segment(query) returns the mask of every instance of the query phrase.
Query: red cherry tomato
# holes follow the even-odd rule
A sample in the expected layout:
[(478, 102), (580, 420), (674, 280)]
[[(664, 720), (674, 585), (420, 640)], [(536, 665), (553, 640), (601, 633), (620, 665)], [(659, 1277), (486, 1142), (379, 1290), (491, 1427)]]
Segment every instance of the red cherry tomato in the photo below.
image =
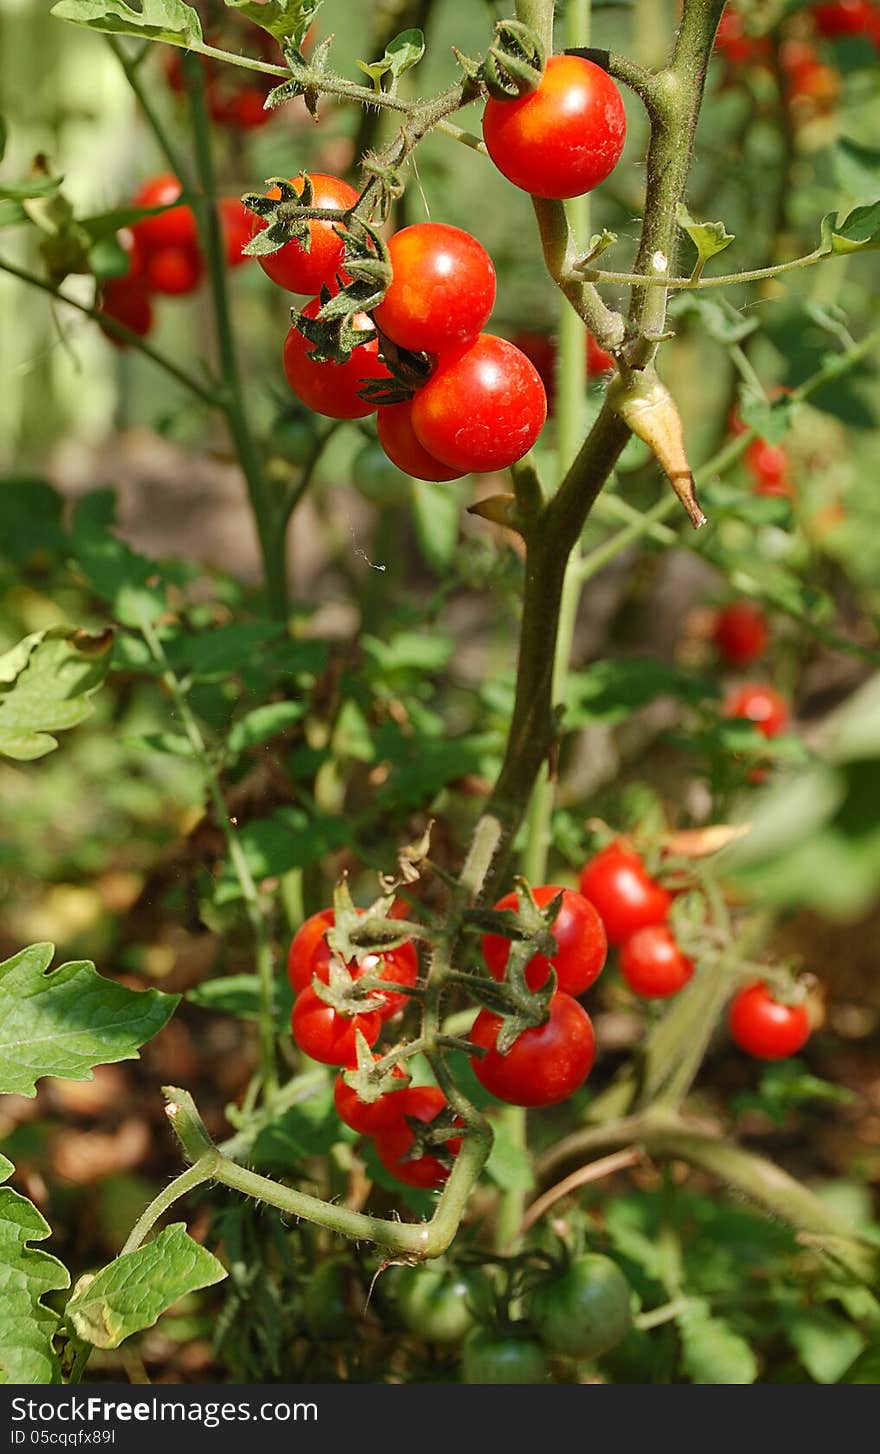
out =
[(412, 426), (419, 441), (430, 454), (461, 473), (482, 472), (504, 469), (525, 455), (538, 438), (546, 420), (546, 396), (539, 375), (525, 355), (507, 340), (483, 333), (467, 350), (441, 361), (433, 376), (415, 395), (412, 405)]
[(784, 698), (770, 686), (758, 684), (748, 684), (732, 691), (724, 701), (724, 716), (749, 720), (768, 739), (778, 736), (788, 725), (790, 716), (788, 704)]
[(766, 650), (769, 637), (767, 622), (762, 610), (747, 601), (732, 603), (719, 611), (715, 621), (713, 637), (716, 648), (725, 661), (733, 665), (742, 665), (761, 657)]
[[(142, 282), (127, 277), (109, 279), (103, 286), (100, 305), (103, 312), (141, 337), (147, 337), (153, 325), (153, 309), (149, 294)], [(128, 342), (102, 326), (102, 330), (110, 341), (119, 348), (127, 348)]]
[(417, 479), (439, 482), (447, 482), (461, 477), (459, 470), (449, 467), (433, 457), (420, 443), (415, 434), (412, 423), (412, 399), (380, 407), (377, 414), (377, 430), (380, 443), (389, 460), (405, 473)]
[(756, 494), (770, 496), (791, 497), (794, 491), (789, 479), (789, 462), (786, 450), (781, 446), (772, 445), (759, 438), (752, 441), (746, 451), (744, 458), (745, 464), (754, 481), (753, 489)]
[(759, 63), (768, 57), (770, 52), (769, 42), (766, 37), (754, 37), (747, 33), (742, 16), (728, 7), (721, 18), (715, 38), (715, 50), (724, 57), (731, 65), (736, 67)]
[[(331, 221), (315, 220), (309, 223), (310, 245), (308, 252), (293, 238), (276, 252), (259, 258), (260, 264), (269, 277), (279, 286), (294, 293), (318, 295), (323, 285), (335, 290), (337, 275), (348, 281), (343, 269), (344, 245), (333, 229), (340, 225)], [(310, 173), (315, 207), (349, 210), (358, 199), (358, 193), (347, 183), (339, 178), (318, 173)], [(298, 195), (302, 194), (304, 182), (300, 176), (290, 180)], [(254, 218), (252, 225), (255, 234), (267, 225), (263, 219)], [(280, 198), (280, 190), (274, 186), (267, 195), (271, 198)]]
[(364, 1102), (358, 1097), (357, 1092), (344, 1081), (341, 1072), (337, 1077), (334, 1089), (334, 1103), (337, 1114), (342, 1121), (361, 1135), (374, 1135), (389, 1128), (402, 1118), (404, 1112), (400, 1105), (400, 1098), (406, 1087), (406, 1078), (399, 1066), (395, 1066), (392, 1074), (403, 1082), (400, 1090), (387, 1092), (372, 1102)]
[(218, 211), (227, 265), (231, 268), (240, 266), (252, 260), (241, 251), (250, 240), (253, 234), (253, 216), (236, 197), (225, 197), (218, 200)]
[[(557, 352), (557, 341), (552, 335), (533, 330), (519, 330), (511, 341), (534, 365), (544, 386), (547, 398), (548, 415), (552, 417), (555, 411)], [(585, 352), (588, 378), (597, 377), (614, 367), (614, 357), (599, 346), (592, 334), (586, 333)]]
[(374, 311), (375, 324), (398, 346), (411, 350), (439, 354), (472, 342), (478, 336), (492, 311), (496, 292), (495, 269), (487, 252), (473, 236), (457, 227), (431, 222), (412, 225), (394, 235), (388, 244), (393, 276), (383, 301)]
[[(283, 352), (283, 367), (290, 387), (300, 400), (315, 412), (331, 418), (344, 419), (363, 418), (374, 412), (377, 406), (360, 397), (359, 391), (366, 382), (377, 379), (388, 380), (391, 376), (378, 355), (378, 341), (375, 335), (354, 350), (347, 363), (317, 362), (309, 355), (313, 345), (292, 325), (287, 335)], [(353, 318), (358, 331), (371, 332), (372, 324), (368, 314), (360, 313)], [(320, 299), (315, 299), (302, 310), (307, 317), (314, 318), (321, 307)]]
[(640, 929), (665, 922), (671, 902), (670, 894), (651, 877), (640, 857), (619, 842), (613, 842), (599, 852), (586, 866), (580, 876), (579, 886), (581, 894), (594, 905), (604, 925), (609, 945), (617, 946)]
[(291, 1027), (294, 1040), (301, 1050), (312, 1059), (328, 1064), (349, 1066), (356, 1063), (356, 1032), (360, 1030), (371, 1047), (378, 1038), (382, 1022), (379, 1013), (369, 1012), (352, 1016), (342, 1015), (331, 1006), (322, 1001), (310, 986), (300, 992), (294, 1004), (291, 1019)]
[(246, 86), (227, 97), (219, 106), (216, 118), (239, 130), (252, 130), (261, 128), (273, 119), (277, 114), (277, 110), (264, 107), (266, 93), (251, 86)]
[(812, 6), (812, 17), (819, 34), (828, 39), (836, 39), (843, 36), (863, 34), (872, 35), (877, 22), (878, 14), (877, 7), (869, 0), (836, 0), (836, 3), (821, 4)]
[(820, 61), (812, 46), (804, 42), (790, 40), (780, 52), (780, 59), (785, 76), (785, 91), (789, 103), (810, 106), (814, 111), (824, 114), (833, 109), (839, 99), (841, 91), (841, 79), (836, 69)]
[(693, 961), (683, 954), (666, 925), (654, 925), (639, 930), (622, 944), (620, 951), (620, 969), (630, 988), (641, 997), (662, 999), (678, 993), (691, 978), (694, 971)]
[(168, 247), (195, 251), (198, 246), (198, 231), (194, 213), (188, 205), (170, 206), (182, 193), (181, 183), (173, 173), (163, 173), (145, 182), (135, 194), (132, 205), (145, 208), (165, 206), (168, 210), (132, 223), (131, 230), (145, 255)]
[(555, 55), (548, 61), (541, 83), (533, 92), (514, 100), (488, 100), (483, 117), (483, 135), (490, 156), (503, 175), (520, 188), (541, 198), (569, 198), (589, 192), (609, 175), (621, 157), (626, 133), (626, 118), (622, 98), (612, 78), (595, 63), (579, 56)]
[(730, 1005), (729, 1024), (732, 1039), (739, 1048), (760, 1059), (767, 1060), (782, 1059), (795, 1054), (803, 1047), (810, 1035), (810, 1023), (807, 1009), (803, 1004), (793, 1005), (782, 1004), (773, 998), (766, 984), (759, 981), (738, 992)]
[(195, 248), (164, 247), (148, 254), (144, 266), (145, 282), (153, 291), (170, 296), (184, 296), (196, 290), (202, 277), (203, 267), (200, 253)]
[[(555, 954), (549, 958), (536, 953), (526, 966), (526, 983), (535, 991), (547, 982), (551, 966), (556, 970), (558, 989), (572, 995), (580, 995), (595, 981), (604, 966), (607, 952), (607, 942), (604, 928), (595, 907), (575, 891), (547, 885), (534, 888), (533, 896), (539, 908), (544, 908), (562, 891), (562, 904), (551, 928), (558, 946)], [(504, 977), (509, 956), (511, 941), (498, 935), (483, 935), (481, 946), (486, 965), (494, 978), (501, 981)], [(517, 910), (517, 895), (511, 892), (494, 905), (497, 910)]]
[[(396, 1178), (407, 1185), (427, 1189), (438, 1187), (448, 1178), (449, 1168), (435, 1155), (428, 1152), (412, 1160), (405, 1160), (414, 1143), (416, 1137), (404, 1118), (408, 1116), (426, 1123), (432, 1122), (444, 1109), (447, 1103), (442, 1091), (436, 1086), (409, 1087), (399, 1094), (399, 1119), (376, 1136), (375, 1143), (377, 1154), (384, 1167)], [(453, 1156), (459, 1153), (461, 1138), (453, 1136), (444, 1143), (447, 1150)]]
[[(311, 985), (315, 975), (323, 983), (328, 983), (331, 952), (325, 934), (336, 923), (333, 909), (325, 909), (307, 919), (294, 936), (288, 955), (288, 975), (293, 989), (296, 993)], [(414, 986), (418, 977), (418, 956), (413, 944), (408, 942), (396, 948), (366, 955), (360, 964), (353, 962), (347, 966), (354, 980), (368, 975), (396, 984)], [(384, 994), (382, 1007), (377, 1011), (384, 1022), (408, 1004), (408, 996), (399, 992), (389, 991)]]
[(588, 376), (592, 377), (597, 376), (614, 368), (615, 362), (613, 355), (601, 347), (591, 333), (587, 333), (587, 366)]
[(595, 1058), (595, 1037), (590, 1017), (580, 1004), (568, 994), (557, 992), (550, 1001), (549, 1018), (544, 1025), (523, 1030), (505, 1056), (497, 1052), (496, 1043), (501, 1019), (487, 1010), (481, 1010), (468, 1037), (477, 1046), (486, 1047), (488, 1054), (471, 1061), (477, 1078), (486, 1090), (507, 1103), (529, 1107), (552, 1105), (566, 1099), (587, 1079)]

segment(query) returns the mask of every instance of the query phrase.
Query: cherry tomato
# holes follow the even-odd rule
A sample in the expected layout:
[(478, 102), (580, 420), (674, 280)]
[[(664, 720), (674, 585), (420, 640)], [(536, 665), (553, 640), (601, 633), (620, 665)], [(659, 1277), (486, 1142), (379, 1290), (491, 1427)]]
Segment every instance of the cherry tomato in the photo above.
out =
[(767, 739), (779, 736), (789, 723), (789, 708), (785, 699), (769, 685), (748, 684), (732, 691), (724, 701), (724, 716), (750, 720)]
[(263, 127), (277, 115), (276, 109), (264, 107), (266, 92), (247, 85), (216, 105), (212, 113), (216, 119), (241, 130), (254, 130)]
[(461, 473), (482, 472), (504, 469), (526, 454), (538, 438), (546, 420), (546, 396), (539, 375), (528, 359), (511, 342), (489, 334), (483, 334), (466, 350), (442, 360), (435, 373), (413, 398), (412, 423), (417, 439), (430, 454)]
[[(435, 1155), (428, 1151), (415, 1159), (405, 1160), (415, 1141), (414, 1133), (404, 1118), (411, 1117), (426, 1123), (434, 1121), (448, 1104), (443, 1093), (437, 1086), (408, 1087), (400, 1093), (400, 1116), (394, 1124), (377, 1134), (375, 1140), (377, 1154), (384, 1167), (398, 1180), (408, 1185), (425, 1189), (437, 1188), (448, 1178), (449, 1168)], [(447, 1150), (453, 1157), (459, 1152), (461, 1139), (453, 1135), (444, 1143)]]
[(314, 972), (313, 964), (318, 948), (327, 949), (327, 959), (329, 959), (329, 949), (324, 938), (327, 930), (335, 924), (335, 915), (333, 910), (328, 908), (317, 912), (306, 919), (296, 932), (291, 942), (288, 954), (287, 969), (289, 981), (295, 993), (311, 985)]
[(463, 1384), (507, 1384), (511, 1385), (542, 1384), (548, 1381), (549, 1371), (546, 1356), (540, 1345), (533, 1340), (496, 1332), (488, 1328), (478, 1327), (467, 1336), (462, 1347), (461, 1380)]
[[(331, 418), (344, 419), (363, 418), (374, 412), (377, 406), (361, 398), (359, 391), (367, 381), (390, 378), (388, 371), (378, 355), (378, 341), (375, 335), (354, 350), (347, 363), (317, 362), (310, 357), (312, 346), (293, 324), (287, 334), (283, 352), (283, 367), (290, 387), (300, 400), (315, 412)], [(357, 313), (354, 318), (355, 329), (369, 333), (373, 327), (367, 313)], [(308, 318), (314, 318), (322, 306), (319, 299), (315, 299), (302, 310)]]
[(133, 206), (147, 208), (164, 206), (168, 210), (139, 220), (130, 226), (140, 248), (147, 254), (166, 248), (196, 250), (198, 246), (198, 231), (194, 213), (188, 205), (171, 206), (182, 193), (182, 187), (177, 177), (171, 172), (161, 174), (148, 180), (138, 189), (133, 199)]
[(763, 655), (767, 647), (769, 635), (766, 617), (760, 608), (746, 601), (730, 603), (718, 612), (713, 629), (713, 639), (719, 654), (731, 665), (744, 665)]
[(186, 295), (196, 290), (202, 277), (203, 267), (200, 254), (196, 248), (164, 247), (148, 253), (144, 266), (145, 282), (153, 291), (172, 296)]
[(577, 1358), (594, 1358), (606, 1353), (623, 1340), (631, 1326), (631, 1301), (629, 1285), (616, 1263), (609, 1258), (598, 1254), (585, 1254), (574, 1259), (563, 1273), (541, 1283), (533, 1293), (529, 1309), (530, 1315), (543, 1344), (553, 1352)]
[[(556, 339), (552, 335), (534, 330), (519, 330), (511, 340), (534, 365), (545, 388), (549, 417), (555, 413), (556, 388), (556, 374), (558, 347)], [(590, 332), (585, 335), (585, 348), (588, 378), (594, 378), (614, 367), (613, 356), (600, 347)]]
[(379, 443), (368, 440), (355, 458), (352, 467), (352, 482), (360, 494), (371, 503), (381, 507), (400, 505), (411, 498), (412, 484), (410, 476), (397, 467)]
[(236, 197), (225, 197), (218, 200), (218, 209), (227, 265), (232, 268), (240, 266), (252, 260), (241, 251), (251, 239), (253, 232), (252, 224), (253, 216)]
[[(314, 220), (309, 222), (310, 246), (307, 252), (296, 239), (292, 239), (276, 252), (259, 258), (260, 264), (269, 277), (279, 286), (294, 293), (318, 295), (323, 285), (335, 290), (337, 275), (347, 280), (343, 270), (344, 244), (333, 229), (339, 225), (331, 221)], [(358, 193), (347, 183), (339, 178), (319, 173), (310, 173), (314, 207), (348, 210), (358, 200)], [(298, 195), (302, 194), (304, 185), (303, 176), (290, 179)], [(252, 223), (254, 234), (266, 227), (266, 221), (255, 217)], [(280, 198), (280, 189), (274, 186), (267, 195), (271, 198)]]
[(626, 118), (622, 98), (612, 78), (596, 64), (582, 57), (558, 55), (549, 58), (540, 86), (527, 95), (511, 100), (488, 99), (483, 118), (483, 137), (492, 160), (509, 181), (533, 195), (544, 198), (569, 198), (589, 192), (609, 175), (621, 157), (626, 133)]
[(580, 876), (579, 886), (581, 894), (594, 905), (604, 925), (609, 945), (617, 946), (641, 928), (665, 922), (671, 902), (670, 894), (650, 876), (640, 857), (619, 842), (613, 842), (599, 852), (586, 866)]
[(446, 482), (460, 477), (461, 472), (442, 463), (425, 449), (416, 436), (412, 422), (412, 399), (380, 407), (377, 414), (377, 427), (380, 444), (389, 461), (399, 470), (413, 478), (438, 482)]
[[(399, 1105), (399, 1097), (406, 1084), (398, 1090), (387, 1092), (371, 1102), (362, 1101), (355, 1090), (347, 1084), (340, 1073), (337, 1077), (334, 1088), (334, 1103), (337, 1114), (342, 1121), (361, 1135), (372, 1135), (393, 1125), (404, 1114)], [(406, 1083), (406, 1077), (399, 1066), (395, 1066), (392, 1073)]]
[(810, 1037), (810, 1023), (807, 1009), (803, 1004), (787, 1005), (775, 1000), (764, 982), (758, 981), (737, 993), (731, 1004), (729, 1014), (729, 1026), (732, 1039), (739, 1048), (760, 1059), (769, 1060), (782, 1059), (797, 1053)]
[(352, 1337), (353, 1325), (349, 1296), (352, 1278), (351, 1268), (343, 1257), (332, 1257), (318, 1264), (310, 1274), (304, 1287), (302, 1308), (305, 1330), (313, 1341), (335, 1341)]
[[(108, 279), (102, 286), (101, 305), (102, 311), (141, 337), (147, 337), (153, 326), (153, 308), (148, 291), (141, 281), (125, 277)], [(118, 348), (128, 347), (128, 342), (101, 325), (106, 337)]]
[(743, 19), (736, 11), (728, 7), (722, 16), (716, 34), (714, 48), (720, 54), (733, 66), (740, 66), (758, 63), (769, 56), (770, 47), (766, 37), (752, 37), (746, 30)]
[(592, 377), (597, 376), (614, 368), (615, 362), (613, 355), (601, 347), (591, 333), (587, 332), (587, 366), (588, 376)]
[(789, 103), (806, 105), (824, 115), (833, 109), (840, 97), (842, 85), (838, 72), (832, 67), (821, 62), (811, 46), (800, 42), (789, 42), (786, 50), (780, 54), (785, 76), (785, 91)]
[(591, 1019), (580, 1004), (568, 994), (557, 992), (551, 999), (548, 1020), (544, 1025), (523, 1030), (505, 1056), (497, 1051), (496, 1042), (501, 1020), (488, 1010), (481, 1010), (468, 1037), (475, 1045), (487, 1048), (488, 1053), (472, 1062), (477, 1078), (487, 1091), (506, 1103), (525, 1106), (545, 1106), (564, 1100), (580, 1087), (589, 1074), (595, 1058), (595, 1038)]
[(356, 1032), (360, 1031), (370, 1046), (378, 1039), (382, 1022), (379, 1013), (369, 1012), (352, 1016), (342, 1015), (319, 998), (311, 986), (300, 991), (293, 1008), (291, 1022), (293, 1038), (301, 1050), (311, 1058), (325, 1064), (350, 1066), (356, 1062)]
[(418, 352), (440, 353), (466, 345), (478, 336), (492, 311), (496, 292), (496, 274), (490, 257), (478, 241), (467, 232), (447, 224), (427, 222), (407, 227), (391, 237), (388, 247), (394, 276), (383, 300), (374, 311), (375, 324), (398, 346)]
[(826, 39), (836, 39), (843, 36), (863, 34), (871, 35), (877, 22), (877, 7), (869, 0), (836, 0), (836, 3), (814, 5), (811, 12), (816, 29)]
[[(311, 986), (315, 975), (322, 983), (328, 983), (331, 949), (325, 937), (327, 930), (336, 923), (333, 909), (325, 909), (307, 919), (294, 936), (288, 955), (288, 976), (295, 993)], [(365, 955), (361, 963), (351, 962), (347, 967), (354, 980), (367, 975), (403, 985), (415, 985), (418, 977), (418, 955), (412, 943), (408, 942), (396, 948)], [(408, 1004), (408, 997), (402, 993), (389, 991), (383, 995), (383, 1006), (378, 1012), (384, 1022)]]
[(754, 483), (753, 487), (756, 494), (767, 496), (791, 497), (794, 491), (789, 479), (789, 462), (787, 453), (783, 447), (770, 444), (759, 438), (752, 441), (746, 450), (744, 461), (747, 469), (752, 476)]
[(622, 944), (620, 951), (620, 970), (631, 989), (642, 998), (663, 999), (678, 993), (691, 978), (694, 971), (693, 961), (682, 953), (667, 926), (662, 924), (649, 926), (639, 930)]
[(290, 410), (283, 413), (276, 419), (272, 427), (271, 440), (272, 451), (291, 463), (302, 466), (309, 460), (315, 447), (316, 433), (310, 414), (296, 405), (292, 405)]
[[(533, 889), (533, 896), (539, 908), (546, 907), (561, 891), (562, 905), (550, 929), (557, 942), (557, 952), (548, 958), (540, 954), (533, 955), (526, 967), (526, 982), (533, 991), (545, 984), (552, 966), (556, 971), (558, 989), (572, 995), (580, 995), (595, 981), (604, 966), (607, 952), (607, 942), (604, 928), (595, 907), (579, 894), (569, 889), (544, 885)], [(500, 980), (504, 978), (512, 942), (500, 935), (483, 935), (481, 947), (486, 964), (494, 979)], [(493, 906), (500, 911), (517, 909), (517, 895), (511, 892)]]
[(469, 1307), (478, 1283), (478, 1275), (472, 1272), (464, 1273), (435, 1266), (399, 1268), (394, 1284), (397, 1308), (405, 1324), (413, 1333), (429, 1342), (447, 1344), (460, 1342), (474, 1325), (474, 1317)]

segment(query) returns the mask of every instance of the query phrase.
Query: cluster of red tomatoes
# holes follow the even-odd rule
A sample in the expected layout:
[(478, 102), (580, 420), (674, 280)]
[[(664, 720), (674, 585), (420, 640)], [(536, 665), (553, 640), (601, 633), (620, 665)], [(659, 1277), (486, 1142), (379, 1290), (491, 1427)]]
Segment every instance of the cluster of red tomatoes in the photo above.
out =
[[(778, 50), (778, 61), (783, 77), (786, 99), (794, 110), (803, 107), (812, 112), (823, 113), (832, 110), (840, 95), (841, 79), (836, 68), (822, 60), (816, 46), (805, 35), (784, 38)], [(806, 12), (816, 36), (831, 41), (858, 35), (880, 47), (880, 6), (873, 0), (835, 0), (831, 3), (813, 5)], [(772, 63), (773, 50), (769, 37), (751, 35), (741, 14), (729, 5), (722, 16), (714, 46), (733, 70), (746, 66), (765, 66)]]
[[(173, 205), (182, 194), (179, 179), (171, 173), (164, 173), (146, 180), (132, 199), (132, 205), (139, 208), (161, 208), (165, 210), (142, 218), (117, 235), (128, 258), (128, 269), (124, 275), (109, 279), (102, 285), (101, 310), (143, 338), (150, 332), (154, 321), (152, 300), (154, 295), (185, 296), (195, 291), (201, 282), (204, 270), (196, 219), (191, 207), (185, 204)], [(241, 250), (251, 237), (251, 217), (237, 198), (219, 199), (218, 208), (228, 266), (235, 267), (247, 261)], [(122, 341), (108, 331), (108, 335), (115, 344)]]
[[(277, 114), (273, 109), (264, 109), (265, 98), (271, 88), (268, 78), (259, 73), (200, 55), (199, 62), (204, 72), (206, 104), (211, 120), (234, 131), (243, 132), (263, 127)], [(207, 5), (208, 16), (203, 18), (203, 34), (206, 41), (219, 50), (238, 51), (243, 41), (251, 53), (256, 46), (256, 58), (279, 65), (283, 64), (283, 56), (279, 46), (268, 33), (222, 5)], [(182, 58), (176, 48), (168, 46), (163, 57), (164, 74), (171, 90), (178, 95), (184, 94), (186, 87)]]
[[(744, 666), (758, 659), (765, 653), (769, 640), (769, 630), (766, 617), (761, 608), (746, 600), (728, 604), (716, 614), (713, 626), (713, 640), (719, 654), (728, 665)], [(747, 719), (767, 738), (778, 736), (788, 725), (791, 717), (786, 699), (772, 687), (762, 683), (748, 683), (731, 690), (725, 699), (723, 709), (726, 716)]]

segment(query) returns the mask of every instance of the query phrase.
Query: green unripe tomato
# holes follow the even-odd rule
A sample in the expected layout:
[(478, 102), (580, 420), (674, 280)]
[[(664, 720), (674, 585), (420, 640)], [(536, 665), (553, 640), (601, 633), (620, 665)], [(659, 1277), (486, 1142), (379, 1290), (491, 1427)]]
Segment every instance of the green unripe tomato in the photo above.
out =
[(406, 1326), (414, 1333), (427, 1341), (439, 1343), (457, 1343), (474, 1327), (474, 1318), (469, 1308), (475, 1289), (475, 1279), (462, 1273), (429, 1266), (401, 1269), (395, 1283), (398, 1310)]
[(599, 1356), (616, 1346), (625, 1336), (631, 1325), (631, 1305), (629, 1285), (617, 1265), (610, 1258), (597, 1254), (586, 1254), (573, 1260), (565, 1272), (539, 1285), (532, 1295), (530, 1311), (532, 1321), (544, 1345), (553, 1352), (581, 1358)]
[(378, 442), (368, 441), (356, 456), (352, 468), (352, 479), (355, 486), (363, 497), (377, 506), (390, 506), (403, 503), (410, 498), (412, 490), (412, 479), (391, 462)]
[(315, 1341), (327, 1341), (347, 1337), (351, 1332), (352, 1321), (347, 1298), (350, 1270), (345, 1260), (340, 1258), (330, 1258), (320, 1264), (310, 1275), (303, 1290), (302, 1309), (304, 1327), (309, 1337)]
[(477, 1326), (467, 1337), (463, 1345), (461, 1363), (461, 1382), (467, 1384), (501, 1384), (514, 1385), (547, 1383), (549, 1370), (545, 1353), (537, 1342)]
[(308, 461), (315, 443), (316, 433), (305, 414), (297, 413), (284, 413), (275, 420), (271, 435), (271, 451), (293, 465), (302, 466)]

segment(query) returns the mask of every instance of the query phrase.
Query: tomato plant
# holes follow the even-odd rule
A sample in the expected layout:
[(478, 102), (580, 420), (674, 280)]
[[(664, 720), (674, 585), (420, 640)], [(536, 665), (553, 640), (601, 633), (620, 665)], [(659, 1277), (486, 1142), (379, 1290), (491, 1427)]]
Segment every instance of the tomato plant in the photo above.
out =
[[(354, 327), (368, 336), (367, 341), (356, 347), (346, 363), (314, 360), (307, 338), (293, 325), (288, 332), (283, 348), (283, 369), (289, 385), (300, 401), (315, 412), (336, 419), (353, 419), (366, 417), (375, 411), (376, 406), (362, 397), (362, 390), (367, 381), (387, 379), (389, 375), (378, 353), (378, 342), (367, 314), (357, 314)], [(302, 310), (305, 318), (314, 318), (321, 309), (320, 300), (315, 299)]]
[(478, 1328), (470, 1333), (464, 1342), (462, 1352), (462, 1382), (469, 1384), (542, 1384), (548, 1381), (549, 1370), (545, 1353), (538, 1343), (525, 1337)]
[(691, 978), (694, 971), (693, 961), (683, 954), (666, 924), (642, 927), (622, 943), (620, 950), (620, 967), (622, 975), (631, 989), (641, 997), (662, 999), (678, 993)]
[(396, 1304), (403, 1320), (412, 1332), (429, 1342), (458, 1344), (474, 1326), (474, 1317), (471, 1306), (478, 1284), (476, 1273), (467, 1274), (435, 1267), (424, 1266), (419, 1268), (401, 1269), (395, 1281)]
[(482, 330), (493, 308), (496, 290), (495, 270), (488, 254), (475, 238), (458, 228), (441, 223), (418, 223), (393, 235), (388, 245), (392, 275), (391, 282), (374, 315), (378, 328), (402, 348), (440, 354), (472, 342)]
[(399, 1181), (416, 1188), (431, 1189), (440, 1186), (449, 1176), (449, 1160), (457, 1154), (461, 1145), (460, 1137), (452, 1134), (442, 1141), (443, 1158), (427, 1150), (420, 1154), (415, 1154), (416, 1133), (409, 1121), (429, 1125), (445, 1112), (447, 1103), (442, 1091), (436, 1086), (409, 1087), (399, 1094), (398, 1115), (392, 1124), (379, 1131), (375, 1138), (376, 1150), (382, 1165)]
[(730, 665), (745, 665), (761, 657), (766, 651), (769, 639), (769, 632), (766, 617), (763, 611), (749, 602), (733, 602), (719, 611), (714, 624), (713, 639), (719, 653)]
[(626, 1279), (614, 1261), (600, 1254), (586, 1254), (572, 1260), (569, 1266), (557, 1275), (548, 1277), (537, 1286), (530, 1299), (529, 1312), (543, 1344), (552, 1351), (577, 1358), (593, 1358), (608, 1352), (624, 1338), (631, 1325), (631, 1292)]
[[(556, 952), (549, 958), (538, 953), (526, 964), (525, 975), (530, 988), (538, 989), (547, 981), (551, 967), (556, 971), (558, 989), (572, 995), (580, 995), (593, 984), (604, 966), (607, 949), (607, 940), (602, 922), (593, 905), (572, 890), (542, 884), (532, 891), (537, 907), (546, 907), (561, 893), (561, 904), (550, 928), (557, 945)], [(503, 979), (509, 958), (510, 942), (498, 935), (484, 935), (481, 944), (483, 956), (491, 974), (497, 979)], [(509, 894), (496, 903), (495, 908), (500, 911), (517, 909), (517, 894)]]
[[(317, 295), (324, 285), (332, 289), (346, 277), (343, 267), (344, 243), (337, 233), (338, 225), (330, 221), (317, 220), (308, 222), (308, 247), (294, 237), (274, 252), (258, 256), (260, 265), (272, 281), (285, 290), (298, 294)], [(321, 173), (309, 173), (307, 177), (314, 207), (348, 210), (358, 199), (358, 193), (342, 179)], [(307, 179), (299, 175), (290, 179), (290, 184), (298, 195), (302, 195)], [(281, 189), (275, 185), (267, 194), (270, 199), (281, 199)], [(258, 223), (254, 223), (254, 232), (262, 230)]]
[(529, 1106), (547, 1106), (566, 1099), (581, 1086), (591, 1070), (595, 1056), (595, 1036), (589, 1015), (572, 996), (558, 991), (551, 998), (547, 1023), (523, 1030), (504, 1054), (497, 1045), (501, 1021), (489, 1011), (481, 1011), (471, 1032), (470, 1041), (487, 1052), (474, 1060), (474, 1071), (482, 1086), (499, 1099), (514, 1105)]
[(402, 401), (380, 407), (377, 413), (377, 427), (379, 440), (385, 455), (400, 471), (413, 478), (436, 482), (449, 481), (460, 477), (461, 470), (444, 464), (423, 446), (417, 436), (412, 421), (413, 401)]
[(538, 438), (546, 419), (546, 394), (536, 369), (516, 347), (502, 338), (483, 333), (463, 351), (443, 359), (427, 383), (414, 396), (411, 418), (415, 438), (430, 455), (460, 473), (505, 469), (525, 455)]
[(622, 844), (613, 842), (594, 856), (581, 872), (579, 883), (581, 895), (595, 907), (604, 926), (609, 945), (618, 946), (639, 930), (665, 922), (671, 903), (670, 895), (648, 872), (641, 858)]
[(725, 700), (724, 711), (727, 716), (743, 718), (751, 722), (764, 737), (772, 738), (780, 734), (788, 725), (790, 712), (788, 704), (781, 694), (769, 685), (754, 683), (745, 685), (731, 692)]
[(331, 1065), (349, 1065), (354, 1063), (356, 1056), (356, 1034), (361, 1033), (369, 1044), (375, 1043), (381, 1027), (381, 1019), (378, 1013), (372, 1011), (351, 1015), (340, 1013), (318, 996), (314, 989), (307, 987), (299, 992), (292, 1012), (291, 1027), (294, 1039), (301, 1050), (312, 1059)]

